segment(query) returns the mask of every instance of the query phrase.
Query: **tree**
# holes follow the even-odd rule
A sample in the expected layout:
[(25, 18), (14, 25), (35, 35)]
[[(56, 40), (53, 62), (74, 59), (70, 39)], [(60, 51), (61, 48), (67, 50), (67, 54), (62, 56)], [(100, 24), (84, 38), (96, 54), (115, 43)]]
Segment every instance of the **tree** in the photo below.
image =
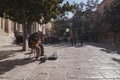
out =
[(66, 29), (70, 26), (68, 24), (68, 20), (69, 20), (66, 14), (67, 13), (63, 13), (62, 15), (61, 13), (55, 21), (53, 21), (53, 25), (54, 24), (52, 28), (53, 32), (53, 35), (59, 37), (60, 38), (67, 37), (67, 34)]
[(90, 40), (91, 41), (95, 41), (93, 39), (97, 37), (93, 36), (94, 35), (96, 34), (95, 31), (96, 30), (98, 26), (96, 26), (96, 22), (99, 20), (96, 20), (97, 16), (96, 12), (97, 14), (96, 9), (96, 8), (98, 4), (98, 0), (88, 0), (86, 4), (85, 5), (84, 18), (85, 16), (84, 28), (86, 39)]
[(120, 0), (115, 0), (113, 1), (112, 1), (110, 5), (108, 5), (105, 9), (105, 13), (104, 11), (105, 15), (105, 19), (108, 24), (110, 24), (110, 31), (114, 32), (114, 43), (116, 43), (116, 35), (119, 31), (120, 33)]
[(98, 14), (96, 10), (96, 8), (98, 4), (98, 0), (88, 0), (86, 4), (85, 4), (82, 2), (78, 4), (76, 4), (74, 17), (73, 18), (73, 24), (74, 26), (72, 27), (77, 29), (75, 31), (79, 37), (80, 33), (85, 35), (87, 40), (88, 37), (92, 37), (91, 33), (92, 35), (93, 33), (96, 34), (95, 32), (97, 29), (97, 25), (99, 21), (97, 20), (98, 18)]
[(75, 43), (81, 33), (79, 33), (83, 31), (82, 27), (83, 29), (83, 22), (84, 8), (85, 4), (82, 2), (81, 1), (78, 5), (77, 3), (75, 4), (74, 13), (73, 12), (74, 15), (71, 20), (70, 22), (70, 24), (72, 20), (72, 26), (70, 28), (70, 34), (71, 38), (75, 38), (72, 40), (75, 41)]
[(46, 23), (50, 21), (52, 17), (53, 18), (55, 18), (61, 13), (65, 13), (63, 12), (68, 11), (72, 9), (72, 7), (68, 2), (62, 6), (60, 4), (65, 0), (0, 0), (0, 6), (1, 4), (0, 11), (0, 16), (6, 18), (8, 18), (14, 21), (15, 22), (22, 23), (24, 25), (23, 28), (23, 39), (24, 37), (23, 44), (23, 50), (26, 50), (27, 48), (27, 32), (28, 34), (27, 30), (29, 26), (30, 23), (33, 22), (39, 22), (40, 24), (40, 18), (41, 20), (43, 16), (44, 18), (43, 23)]

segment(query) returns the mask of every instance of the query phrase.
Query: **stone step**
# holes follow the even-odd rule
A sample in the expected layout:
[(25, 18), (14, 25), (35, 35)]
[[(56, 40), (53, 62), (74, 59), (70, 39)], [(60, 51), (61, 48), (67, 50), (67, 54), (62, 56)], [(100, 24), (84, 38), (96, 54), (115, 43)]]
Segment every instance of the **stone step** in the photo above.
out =
[(13, 43), (14, 43), (15, 37), (11, 34), (7, 35), (9, 34), (5, 35), (0, 35), (0, 46), (9, 45)]

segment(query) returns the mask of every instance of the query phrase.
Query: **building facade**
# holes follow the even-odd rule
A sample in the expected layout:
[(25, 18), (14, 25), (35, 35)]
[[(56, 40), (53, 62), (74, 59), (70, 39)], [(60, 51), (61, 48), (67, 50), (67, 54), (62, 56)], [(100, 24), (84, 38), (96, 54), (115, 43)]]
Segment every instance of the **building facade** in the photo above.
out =
[[(114, 41), (114, 33), (109, 31), (110, 27), (110, 25), (105, 23), (106, 22), (103, 22), (100, 27), (101, 34), (100, 35), (98, 41), (99, 39), (99, 43), (100, 42), (113, 43)], [(98, 5), (97, 9), (100, 14), (100, 15), (104, 15), (105, 7), (110, 4), (113, 0), (104, 0), (101, 2), (102, 3)], [(120, 35), (119, 32), (116, 36), (116, 42), (118, 42), (118, 44), (120, 39)]]
[(112, 0), (104, 0), (99, 4), (97, 9), (99, 13), (103, 14), (104, 12), (104, 8), (112, 2)]
[[(12, 21), (9, 19), (1, 18), (0, 16), (0, 45), (4, 42), (2, 41), (6, 41), (3, 43), (13, 43), (14, 40), (16, 36), (21, 35), (23, 35), (23, 25)], [(28, 28), (28, 30), (30, 33), (30, 34), (38, 31), (42, 31), (44, 35), (45, 34), (49, 34), (50, 35), (52, 24), (50, 22), (47, 24), (45, 24), (41, 25), (36, 22), (34, 22), (33, 25)]]

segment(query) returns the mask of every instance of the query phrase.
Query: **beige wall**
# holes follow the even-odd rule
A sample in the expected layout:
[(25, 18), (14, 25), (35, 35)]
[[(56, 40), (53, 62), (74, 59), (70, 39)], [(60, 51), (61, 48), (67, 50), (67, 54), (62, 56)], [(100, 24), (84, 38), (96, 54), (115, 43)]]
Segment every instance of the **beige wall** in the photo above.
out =
[(52, 24), (53, 23), (49, 22), (46, 24), (40, 25), (39, 23), (38, 27), (39, 25), (39, 31), (42, 31), (44, 35), (45, 34), (48, 34), (48, 30), (50, 34), (51, 32), (52, 34), (51, 30), (52, 28)]
[(12, 25), (12, 21), (8, 19), (5, 19), (5, 29), (4, 29), (6, 33), (12, 33), (12, 29), (11, 31), (12, 27), (11, 29)]
[(4, 30), (5, 23), (5, 19), (3, 18), (1, 18), (1, 29)]
[[(14, 34), (14, 22), (11, 21), (11, 20), (3, 18), (0, 17), (0, 30), (2, 31), (1, 34), (4, 33), (9, 35)], [(4, 35), (3, 34), (3, 36), (4, 36)]]
[[(22, 24), (19, 24), (8, 19), (5, 19), (0, 17), (0, 29), (4, 32), (8, 34), (18, 33), (21, 32), (19, 33), (23, 32)], [(49, 33), (53, 33), (51, 32), (52, 24), (51, 22), (50, 22), (46, 24), (41, 25), (36, 22), (35, 22), (32, 27), (32, 31), (34, 32), (41, 31), (45, 34), (47, 34), (49, 30)]]
[(0, 19), (0, 30), (2, 28), (1, 25), (1, 16)]

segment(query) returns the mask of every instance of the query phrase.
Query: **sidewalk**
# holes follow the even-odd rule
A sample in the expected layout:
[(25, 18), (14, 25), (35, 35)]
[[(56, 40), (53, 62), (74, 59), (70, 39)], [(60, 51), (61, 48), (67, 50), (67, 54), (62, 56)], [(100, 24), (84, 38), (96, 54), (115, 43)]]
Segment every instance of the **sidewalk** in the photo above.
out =
[(113, 47), (108, 45), (100, 44), (88, 43), (90, 44), (85, 44), (84, 46), (80, 47), (76, 47), (68, 45), (60, 44), (62, 45), (45, 45), (45, 55), (49, 56), (55, 52), (57, 52), (59, 57), (57, 60), (48, 60), (44, 63), (40, 63), (40, 61), (36, 61), (28, 60), (24, 59), (28, 57), (28, 55), (23, 55), (26, 53), (21, 51), (20, 52), (21, 47), (13, 45), (5, 47), (0, 47), (0, 56), (3, 52), (8, 55), (6, 56), (8, 57), (3, 57), (0, 61), (0, 80), (120, 80), (120, 51), (119, 53), (120, 48), (118, 47)]

